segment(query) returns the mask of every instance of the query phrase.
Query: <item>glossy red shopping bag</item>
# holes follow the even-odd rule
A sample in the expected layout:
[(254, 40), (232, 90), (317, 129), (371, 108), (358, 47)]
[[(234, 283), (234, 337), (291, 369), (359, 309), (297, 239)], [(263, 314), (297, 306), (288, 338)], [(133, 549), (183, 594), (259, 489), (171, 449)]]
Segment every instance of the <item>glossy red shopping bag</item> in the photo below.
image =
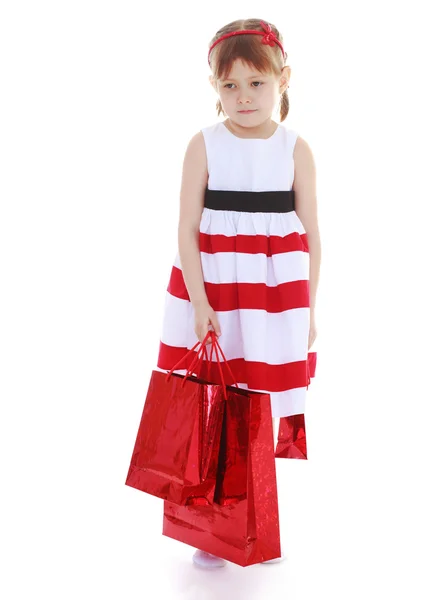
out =
[[(221, 431), (225, 400), (223, 385), (213, 384), (199, 377), (189, 377), (192, 372), (199, 373), (203, 364), (203, 358), (207, 359), (205, 365), (209, 365), (206, 347), (206, 342), (212, 335), (211, 331), (196, 353), (197, 344), (167, 373), (153, 370), (126, 480), (126, 485), (180, 505), (197, 504), (211, 504), (214, 497)], [(185, 360), (189, 365), (187, 374), (183, 376), (172, 372)]]
[(227, 396), (224, 409), (216, 488), (213, 506), (179, 506), (168, 501), (164, 502), (163, 535), (208, 552), (244, 567), (281, 556), (280, 543), (278, 503), (270, 395), (226, 386)]
[[(305, 415), (302, 413), (279, 418), (279, 423), (278, 438), (275, 453), (275, 457), (280, 458), (290, 458), (303, 459), (307, 460), (307, 450), (305, 420)], [(311, 378), (315, 377), (317, 352), (310, 352), (308, 355), (308, 387), (311, 382)]]
[(288, 458), (307, 459), (306, 433), (305, 428), (305, 415), (303, 414), (290, 415), (292, 416), (281, 417), (279, 421), (279, 428), (277, 444), (275, 452), (275, 457), (280, 458)]

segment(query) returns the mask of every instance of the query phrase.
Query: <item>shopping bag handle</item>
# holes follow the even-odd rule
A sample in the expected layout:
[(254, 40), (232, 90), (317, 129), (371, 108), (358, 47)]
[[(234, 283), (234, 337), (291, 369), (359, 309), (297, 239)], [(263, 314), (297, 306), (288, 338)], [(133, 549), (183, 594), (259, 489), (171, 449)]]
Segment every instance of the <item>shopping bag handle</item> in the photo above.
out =
[[(198, 353), (188, 369), (185, 377), (182, 382), (181, 387), (183, 387), (188, 377), (194, 372), (201, 374), (200, 369), (201, 369), (204, 357), (206, 357), (206, 363), (208, 367), (208, 374), (209, 372), (209, 364), (211, 366), (214, 349), (217, 357), (217, 362), (222, 383), (224, 399), (227, 400), (227, 393), (226, 386), (221, 366), (217, 349), (218, 343), (214, 332), (209, 331), (202, 343), (200, 358)], [(211, 346), (211, 353), (209, 358), (206, 347), (206, 341), (208, 337), (212, 337)], [(233, 379), (234, 381), (234, 377), (231, 373)]]
[[(197, 361), (199, 368), (201, 368), (204, 356), (206, 357), (207, 365), (212, 364), (212, 358), (214, 350), (215, 350), (216, 357), (222, 383), (225, 399), (227, 399), (227, 394), (225, 381), (218, 352), (219, 350), (224, 360), (226, 367), (230, 374), (235, 386), (239, 387), (232, 372), (225, 356), (220, 346), (216, 335), (214, 331), (210, 330), (205, 337), (202, 344), (202, 353), (199, 359), (196, 357), (188, 369), (187, 374), (182, 383), (183, 386), (188, 375), (192, 373), (195, 365)], [(206, 347), (206, 341), (208, 337), (212, 337), (211, 344), (212, 344), (210, 358), (208, 358)]]
[[(199, 340), (168, 372), (167, 380), (169, 380), (174, 370), (176, 370), (182, 362), (188, 358), (200, 344)], [(187, 376), (189, 370), (194, 368), (197, 362), (199, 362), (204, 359), (198, 355), (204, 349), (205, 351), (205, 343), (209, 336), (211, 332), (208, 332), (202, 343), (200, 348), (197, 352), (187, 372)]]
[[(198, 342), (182, 357), (178, 363), (172, 367), (168, 373), (167, 381), (169, 380), (173, 372), (189, 355), (193, 353), (196, 348), (201, 344), (201, 345), (188, 369), (186, 374), (182, 382), (182, 387), (184, 386), (186, 381), (193, 371), (199, 373), (201, 372), (195, 368), (200, 369), (205, 357), (208, 365), (212, 363), (212, 358), (214, 349), (217, 358), (217, 362), (221, 378), (225, 398), (227, 398), (227, 394), (225, 381), (218, 352), (220, 352), (224, 360), (227, 369), (234, 383), (232, 385), (239, 387), (223, 352), (219, 344), (215, 331), (209, 329), (202, 343)], [(212, 347), (210, 357), (209, 359), (206, 347), (206, 342), (210, 336)]]
[[(208, 357), (207, 348), (204, 342), (201, 347), (201, 352), (202, 352), (200, 357), (198, 357), (198, 353), (193, 361), (187, 371), (186, 376), (187, 377), (193, 373), (194, 371), (199, 373), (199, 376), (202, 377), (200, 369), (202, 368), (204, 358), (206, 358), (206, 362), (208, 370), (208, 379), (209, 377), (209, 367), (208, 365), (212, 362), (212, 358), (214, 349), (214, 345), (212, 343), (210, 357)], [(197, 367), (194, 366), (198, 363)]]
[[(224, 386), (224, 379), (221, 367), (221, 362), (219, 358), (218, 349), (221, 354), (224, 360), (227, 369), (234, 383), (233, 385), (237, 385), (236, 379), (232, 372), (227, 360), (220, 346), (216, 335), (213, 330), (209, 330), (204, 339), (201, 348), (197, 354), (195, 358), (188, 369), (187, 374), (193, 370), (197, 362), (201, 364), (205, 355), (207, 360), (211, 364), (214, 348), (216, 355), (222, 381)], [(210, 358), (208, 358), (206, 347), (206, 342), (209, 337), (212, 337), (211, 343), (212, 345)], [(189, 355), (198, 344), (197, 343), (194, 347), (186, 356)], [(198, 356), (201, 349), (202, 351), (202, 356)], [(173, 369), (174, 369), (178, 366), (176, 365)], [(178, 363), (179, 365), (181, 361)]]
[(205, 345), (207, 340), (213, 332), (210, 329), (201, 343), (198, 341), (168, 372), (170, 377), (174, 370), (176, 370), (182, 362), (188, 358), (192, 354), (193, 354), (195, 349), (201, 344), (201, 346), (191, 364), (189, 369), (194, 368), (196, 363), (201, 360), (203, 360), (203, 358), (199, 356), (199, 353), (205, 349)]
[[(200, 373), (200, 371), (197, 371), (196, 366), (200, 367), (205, 355), (207, 357), (206, 347), (205, 343), (209, 335), (204, 338), (203, 343), (202, 343), (193, 360), (187, 370), (185, 377), (186, 378), (195, 371)], [(192, 354), (197, 346), (199, 346), (200, 342), (197, 342), (180, 360), (177, 364), (173, 366), (168, 375), (168, 380), (169, 380), (173, 372), (186, 358)]]

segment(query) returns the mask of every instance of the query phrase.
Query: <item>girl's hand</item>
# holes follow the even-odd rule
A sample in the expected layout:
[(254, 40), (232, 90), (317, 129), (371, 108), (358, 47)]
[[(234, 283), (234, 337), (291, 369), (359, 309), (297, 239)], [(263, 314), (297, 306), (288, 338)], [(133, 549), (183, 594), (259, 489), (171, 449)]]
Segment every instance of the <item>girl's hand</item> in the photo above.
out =
[(317, 331), (315, 321), (316, 320), (312, 317), (311, 317), (309, 334), (308, 343), (308, 350), (310, 349), (314, 342), (317, 336)]
[[(210, 329), (214, 330), (217, 336), (221, 336), (221, 331), (218, 319), (216, 313), (208, 303), (205, 303), (194, 307), (195, 311), (195, 332), (201, 344)], [(207, 344), (211, 343), (210, 337), (205, 343)]]

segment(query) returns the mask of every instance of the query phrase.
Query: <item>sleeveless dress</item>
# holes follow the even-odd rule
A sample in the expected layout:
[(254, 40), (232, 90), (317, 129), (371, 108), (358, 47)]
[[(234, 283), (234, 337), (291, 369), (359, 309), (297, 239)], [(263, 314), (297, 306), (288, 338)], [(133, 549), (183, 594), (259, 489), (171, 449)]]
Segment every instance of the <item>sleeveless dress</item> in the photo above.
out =
[[(207, 157), (208, 179), (200, 225), (200, 252), (205, 288), (209, 303), (217, 315), (221, 330), (219, 344), (240, 388), (270, 393), (272, 417), (283, 417), (304, 413), (307, 388), (315, 372), (316, 352), (307, 352), (310, 321), (309, 270), (309, 251), (305, 229), (294, 209), (294, 192), (292, 188), (294, 176), (293, 152), (298, 133), (280, 124), (273, 135), (266, 139), (242, 139), (231, 132), (222, 121), (202, 129)], [(177, 251), (167, 289), (157, 368), (170, 371), (198, 341), (194, 328), (194, 311), (183, 278), (180, 259)], [(218, 369), (213, 368), (211, 382), (221, 383)], [(191, 360), (173, 372), (184, 375)], [(226, 368), (222, 365), (226, 384), (233, 384)]]

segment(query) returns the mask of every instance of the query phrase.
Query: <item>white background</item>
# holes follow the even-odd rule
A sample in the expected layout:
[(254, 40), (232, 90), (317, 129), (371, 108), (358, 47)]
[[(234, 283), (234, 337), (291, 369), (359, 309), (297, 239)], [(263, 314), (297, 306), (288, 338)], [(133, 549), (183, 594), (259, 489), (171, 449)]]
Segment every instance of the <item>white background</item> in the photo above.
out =
[[(66, 600), (151, 598), (196, 600), (286, 598), (290, 600), (410, 598), (428, 600), (429, 507), (428, 273), (429, 163), (428, 24), (423, 14), (424, 2), (249, 2), (242, 8), (229, 2), (155, 3), (120, 1), (3, 1), (0, 10), (0, 194), (1, 545), (1, 596), (7, 600), (37, 598)], [(290, 112), (284, 124), (298, 131), (312, 147), (317, 167), (318, 205), (323, 254), (316, 312), (318, 355), (317, 376), (310, 389), (306, 415), (309, 461), (277, 460), (281, 521), (288, 560), (278, 565), (242, 568), (232, 564), (216, 572), (201, 571), (191, 565), (192, 548), (162, 536), (162, 501), (124, 485), (149, 380), (157, 355), (165, 291), (176, 248), (180, 179), (184, 152), (190, 138), (200, 129), (217, 121), (215, 92), (208, 83), (207, 51), (210, 39), (223, 24), (241, 17), (260, 17), (275, 23), (282, 32), (291, 70)]]

